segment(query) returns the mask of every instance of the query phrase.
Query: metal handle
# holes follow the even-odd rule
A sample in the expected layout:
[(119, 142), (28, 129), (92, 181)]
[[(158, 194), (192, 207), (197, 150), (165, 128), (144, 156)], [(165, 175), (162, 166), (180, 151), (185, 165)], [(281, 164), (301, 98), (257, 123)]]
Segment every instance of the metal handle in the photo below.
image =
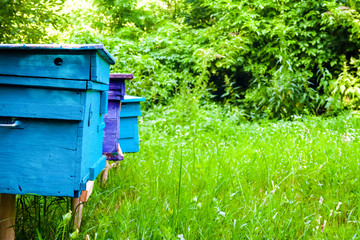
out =
[(0, 127), (7, 127), (11, 128), (12, 127), (16, 127), (20, 125), (20, 121), (17, 120), (12, 123), (8, 124), (2, 123), (4, 124), (0, 124)]

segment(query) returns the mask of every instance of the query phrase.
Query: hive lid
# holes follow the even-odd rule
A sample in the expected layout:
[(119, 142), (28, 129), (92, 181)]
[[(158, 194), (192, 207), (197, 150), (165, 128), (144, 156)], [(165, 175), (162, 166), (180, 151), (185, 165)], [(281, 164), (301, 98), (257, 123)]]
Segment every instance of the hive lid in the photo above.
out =
[(121, 79), (122, 81), (122, 79), (127, 80), (133, 79), (133, 74), (129, 74), (117, 73), (114, 73), (110, 74), (110, 79), (113, 80)]
[(96, 50), (108, 63), (112, 65), (115, 64), (115, 60), (111, 55), (106, 49), (103, 44), (0, 44), (0, 51), (3, 50), (39, 50), (43, 51), (50, 50), (60, 50), (69, 51)]
[(139, 97), (135, 96), (125, 95), (123, 100), (120, 101), (123, 103), (138, 102), (146, 101), (147, 100), (143, 97)]

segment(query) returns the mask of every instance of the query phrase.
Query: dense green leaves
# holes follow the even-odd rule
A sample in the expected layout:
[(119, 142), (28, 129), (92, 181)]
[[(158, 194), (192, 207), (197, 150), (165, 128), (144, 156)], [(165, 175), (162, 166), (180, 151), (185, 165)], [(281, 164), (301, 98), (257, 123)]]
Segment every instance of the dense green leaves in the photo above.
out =
[[(103, 43), (118, 61), (111, 71), (133, 73), (135, 77), (128, 89), (131, 94), (145, 95), (149, 104), (167, 103), (173, 96), (183, 92), (193, 92), (200, 100), (209, 98), (227, 104), (236, 105), (244, 111), (247, 118), (287, 118), (292, 115), (311, 114), (332, 114), (342, 109), (356, 109), (360, 98), (358, 74), (359, 70), (360, 5), (358, 1), (316, 0), (297, 1), (293, 0), (164, 0), (120, 0), (66, 1), (59, 30), (55, 32), (49, 26), (55, 25), (58, 15), (49, 14), (55, 9), (60, 8), (60, 1), (50, 1), (47, 6), (41, 1), (35, 1), (32, 7), (21, 5), (16, 0), (6, 2), (0, 11), (5, 11), (2, 20), (3, 42), (30, 42), (43, 41), (49, 38), (57, 38), (59, 42), (74, 43)], [(50, 34), (44, 35), (46, 26)], [(33, 25), (29, 24), (30, 19), (34, 20)], [(12, 21), (18, 24), (5, 24)]]
[(65, 0), (52, 0), (48, 1), (40, 0), (0, 0), (0, 43), (36, 43), (44, 41), (45, 42), (50, 40), (46, 35), (46, 28), (50, 27), (57, 27), (63, 23), (58, 13)]

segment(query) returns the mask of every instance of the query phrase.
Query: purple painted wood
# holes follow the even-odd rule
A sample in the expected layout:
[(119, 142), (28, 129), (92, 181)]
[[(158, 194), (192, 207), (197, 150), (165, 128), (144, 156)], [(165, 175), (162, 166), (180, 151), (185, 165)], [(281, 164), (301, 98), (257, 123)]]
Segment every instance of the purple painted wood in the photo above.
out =
[(108, 99), (108, 112), (105, 116), (105, 124), (106, 124), (104, 132), (103, 145), (103, 154), (106, 155), (108, 160), (123, 160), (123, 156), (118, 154), (119, 148), (118, 142), (119, 140), (120, 118), (120, 100), (124, 99), (125, 93), (125, 81), (133, 78), (133, 74), (110, 74), (110, 79)]

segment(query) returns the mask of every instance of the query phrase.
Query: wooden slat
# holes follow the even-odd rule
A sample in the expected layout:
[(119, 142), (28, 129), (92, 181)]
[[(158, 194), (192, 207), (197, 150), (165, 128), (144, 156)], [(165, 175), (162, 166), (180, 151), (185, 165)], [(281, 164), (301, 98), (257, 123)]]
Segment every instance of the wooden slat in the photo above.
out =
[(84, 117), (84, 107), (80, 106), (64, 106), (58, 105), (56, 106), (48, 104), (33, 104), (35, 103), (29, 104), (4, 102), (0, 102), (0, 117), (8, 117), (31, 118), (36, 118), (53, 119), (72, 120), (76, 120), (81, 121)]
[(46, 78), (24, 77), (8, 76), (0, 74), (0, 84), (8, 85), (23, 86), (33, 86), (45, 88), (71, 89), (86, 90), (87, 88), (87, 81), (72, 80), (54, 79)]
[(64, 121), (36, 119), (21, 119), (25, 125), (23, 129), (0, 127), (0, 144), (1, 148), (0, 155), (0, 193), (23, 194), (33, 193), (48, 196), (74, 196), (74, 190), (73, 185), (74, 179), (76, 154), (78, 149), (77, 144), (77, 123), (70, 121)]
[(89, 180), (93, 181), (104, 168), (105, 168), (106, 164), (106, 156), (102, 156), (90, 169), (90, 175)]
[(98, 52), (108, 63), (112, 65), (115, 64), (115, 60), (109, 53), (106, 49), (103, 44), (0, 44), (0, 50), (11, 50), (42, 51), (49, 51), (60, 50), (64, 52), (72, 52), (89, 51), (94, 50)]
[[(44, 54), (36, 52), (23, 52), (13, 51), (9, 52), (5, 51), (0, 51), (0, 71), (2, 75), (15, 76), (40, 77), (62, 79), (70, 79), (89, 80), (90, 66), (90, 53), (74, 55), (58, 53), (51, 53)], [(62, 59), (62, 63), (59, 67), (55, 63), (55, 59)]]

